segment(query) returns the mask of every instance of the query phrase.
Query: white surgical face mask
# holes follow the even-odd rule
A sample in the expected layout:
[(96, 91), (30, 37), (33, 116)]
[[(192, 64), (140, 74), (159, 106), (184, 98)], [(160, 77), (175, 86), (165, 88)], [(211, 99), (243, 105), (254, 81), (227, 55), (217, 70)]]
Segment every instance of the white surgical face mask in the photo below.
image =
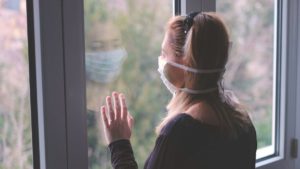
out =
[(85, 61), (86, 67), (86, 72), (87, 78), (96, 82), (103, 83), (110, 83), (114, 81), (115, 79), (120, 73), (122, 69), (122, 64), (124, 63), (126, 56), (127, 58), (127, 53), (125, 49), (121, 48), (120, 48), (108, 51), (97, 51), (87, 52)]
[(165, 65), (168, 64), (172, 65), (173, 66), (184, 70), (190, 72), (200, 74), (206, 73), (210, 73), (221, 72), (225, 70), (223, 69), (205, 69), (207, 70), (196, 69), (170, 61), (167, 61), (163, 59), (160, 57), (158, 57), (158, 71), (160, 74), (161, 79), (167, 88), (173, 95), (173, 96), (175, 95), (177, 90), (179, 90), (183, 91), (187, 93), (193, 94), (197, 94), (206, 93), (214, 91), (218, 89), (218, 87), (210, 88), (203, 90), (195, 90), (187, 88), (179, 88), (172, 84), (166, 77), (164, 73)]

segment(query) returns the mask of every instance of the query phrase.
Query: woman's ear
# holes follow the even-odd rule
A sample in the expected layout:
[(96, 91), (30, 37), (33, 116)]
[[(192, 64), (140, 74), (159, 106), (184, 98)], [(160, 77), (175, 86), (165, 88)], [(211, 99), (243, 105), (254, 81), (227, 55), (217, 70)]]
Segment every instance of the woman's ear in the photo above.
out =
[(176, 54), (175, 62), (179, 64), (185, 65), (185, 57), (183, 56), (177, 56)]

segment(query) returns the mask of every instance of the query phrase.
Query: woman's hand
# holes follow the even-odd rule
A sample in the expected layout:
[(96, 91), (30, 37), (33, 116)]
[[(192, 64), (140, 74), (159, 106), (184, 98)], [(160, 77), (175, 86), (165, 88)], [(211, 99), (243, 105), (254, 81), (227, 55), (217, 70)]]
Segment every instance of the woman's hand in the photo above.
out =
[[(102, 117), (105, 136), (108, 143), (109, 144), (114, 141), (122, 139), (126, 139), (130, 140), (132, 128), (133, 126), (133, 119), (129, 112), (128, 113), (127, 106), (125, 100), (125, 96), (116, 92), (112, 92), (112, 96), (107, 96), (106, 99), (106, 106), (102, 106), (101, 109), (101, 113)], [(113, 98), (114, 103), (112, 103), (112, 98)]]

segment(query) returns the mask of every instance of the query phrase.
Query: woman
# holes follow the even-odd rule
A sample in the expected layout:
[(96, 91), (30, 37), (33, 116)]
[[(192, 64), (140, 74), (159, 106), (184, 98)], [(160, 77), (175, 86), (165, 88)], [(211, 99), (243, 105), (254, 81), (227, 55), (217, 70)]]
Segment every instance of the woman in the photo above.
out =
[[(228, 59), (228, 53), (230, 46), (228, 33), (222, 21), (214, 13), (204, 13), (194, 12), (186, 16), (177, 16), (170, 19), (162, 46), (162, 52), (158, 59), (159, 61), (159, 66), (158, 70), (161, 75), (161, 79), (173, 95), (173, 97), (167, 106), (168, 114), (157, 127), (158, 137), (154, 148), (147, 160), (144, 167), (146, 169), (255, 169), (255, 164), (257, 143), (255, 130), (247, 113), (238, 103), (229, 92), (224, 91), (222, 84), (223, 75), (225, 71), (225, 66)], [(101, 107), (101, 111), (104, 124), (104, 128), (111, 152), (112, 164), (115, 169), (138, 169), (136, 164), (130, 142), (131, 131), (133, 124), (133, 119), (127, 110), (124, 95), (114, 92), (112, 98), (107, 96), (106, 101), (107, 105)]]

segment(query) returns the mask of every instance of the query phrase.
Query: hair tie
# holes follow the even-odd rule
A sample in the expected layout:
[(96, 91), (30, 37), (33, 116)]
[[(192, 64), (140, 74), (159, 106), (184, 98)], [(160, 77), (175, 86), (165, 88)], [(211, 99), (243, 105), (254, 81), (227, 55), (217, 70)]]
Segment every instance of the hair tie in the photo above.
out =
[(201, 12), (192, 12), (188, 14), (183, 22), (184, 26), (184, 34), (187, 34), (189, 30), (192, 26), (193, 24), (193, 20), (196, 15), (200, 13)]

